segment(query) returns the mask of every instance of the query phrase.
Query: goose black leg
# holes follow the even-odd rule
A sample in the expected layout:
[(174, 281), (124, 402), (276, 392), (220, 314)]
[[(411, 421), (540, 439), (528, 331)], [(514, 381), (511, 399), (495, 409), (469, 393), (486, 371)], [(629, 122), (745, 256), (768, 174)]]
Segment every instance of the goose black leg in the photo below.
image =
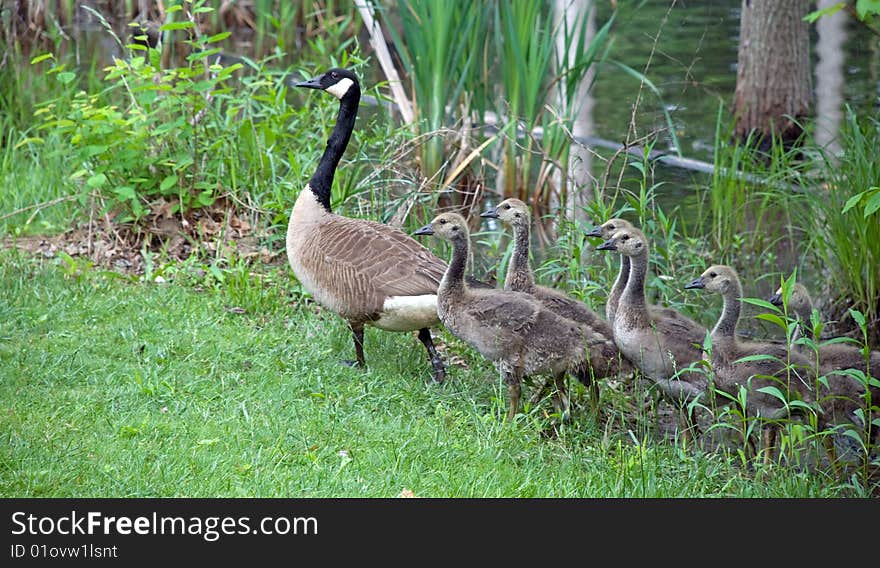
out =
[(356, 356), (356, 361), (346, 361), (347, 364), (361, 368), (365, 368), (366, 366), (363, 349), (364, 337), (364, 325), (360, 323), (349, 322), (349, 326), (352, 332)]
[(439, 384), (445, 380), (445, 365), (442, 359), (437, 352), (433, 343), (429, 328), (423, 328), (419, 330), (418, 336), (419, 340), (423, 343), (426, 349), (434, 371), (434, 381)]

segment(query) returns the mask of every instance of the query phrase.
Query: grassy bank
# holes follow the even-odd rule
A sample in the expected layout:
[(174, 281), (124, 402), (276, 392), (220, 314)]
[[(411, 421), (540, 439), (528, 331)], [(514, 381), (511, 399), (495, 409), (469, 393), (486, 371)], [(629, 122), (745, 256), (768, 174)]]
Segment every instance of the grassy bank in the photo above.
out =
[[(339, 356), (350, 352), (350, 336), (340, 320), (301, 300), (284, 269), (269, 272), (246, 287), (231, 277), (221, 286), (201, 286), (183, 276), (164, 284), (136, 283), (94, 271), (75, 276), (56, 260), (36, 260), (6, 250), (0, 262), (0, 496), (194, 496), (389, 497), (408, 490), (425, 497), (834, 497), (856, 494), (826, 476), (779, 467), (753, 474), (722, 454), (688, 450), (650, 436), (641, 439), (626, 427), (596, 425), (582, 409), (556, 436), (547, 437), (544, 403), (504, 426), (505, 394), (489, 365), (441, 331), (447, 358), (456, 360), (446, 385), (431, 385), (429, 368), (415, 339), (403, 334), (368, 332), (366, 347), (370, 369), (364, 372), (339, 364)], [(575, 389), (576, 401), (583, 401), (583, 390)]]

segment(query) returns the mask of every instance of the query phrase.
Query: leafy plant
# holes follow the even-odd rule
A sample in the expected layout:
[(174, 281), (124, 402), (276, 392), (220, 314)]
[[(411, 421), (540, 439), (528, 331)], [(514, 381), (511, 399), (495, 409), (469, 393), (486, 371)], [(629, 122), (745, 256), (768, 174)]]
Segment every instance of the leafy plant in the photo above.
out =
[(812, 226), (817, 238), (815, 246), (825, 266), (829, 268), (826, 275), (839, 298), (852, 298), (851, 308), (858, 310), (871, 322), (876, 322), (880, 314), (880, 188), (880, 165), (876, 158), (876, 149), (880, 143), (880, 122), (875, 118), (859, 118), (848, 106), (841, 136), (842, 153), (838, 158), (822, 153), (822, 181), (828, 185), (816, 183), (808, 189), (820, 214), (803, 221), (804, 226)]

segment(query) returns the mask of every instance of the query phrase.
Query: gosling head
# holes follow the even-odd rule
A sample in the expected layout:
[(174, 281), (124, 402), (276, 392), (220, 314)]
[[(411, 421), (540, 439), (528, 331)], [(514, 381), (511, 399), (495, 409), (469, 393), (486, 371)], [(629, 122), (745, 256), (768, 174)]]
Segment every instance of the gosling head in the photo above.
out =
[(359, 82), (356, 75), (349, 70), (340, 68), (333, 68), (317, 76), (305, 81), (293, 82), (292, 80), (288, 83), (295, 86), (326, 91), (338, 99), (342, 100), (346, 96), (360, 95), (360, 91)]
[(684, 287), (686, 289), (702, 289), (709, 292), (721, 294), (725, 294), (733, 288), (738, 280), (738, 277), (734, 269), (725, 265), (713, 265), (706, 269), (699, 278), (695, 279)]
[(635, 227), (629, 222), (623, 219), (617, 218), (612, 218), (597, 226), (585, 233), (587, 236), (596, 237), (600, 237), (604, 239), (610, 239), (617, 230), (633, 228)]
[(616, 230), (612, 236), (596, 248), (596, 250), (602, 250), (615, 251), (625, 256), (630, 257), (646, 254), (648, 249), (647, 240), (644, 234), (640, 230), (632, 227)]
[[(788, 308), (797, 313), (810, 313), (812, 310), (812, 302), (808, 292), (805, 286), (796, 282), (792, 288), (791, 295), (788, 302)], [(768, 300), (772, 304), (779, 307), (783, 307), (783, 291), (781, 286)]]
[(415, 231), (414, 235), (433, 235), (443, 240), (454, 241), (468, 238), (468, 226), (464, 217), (457, 213), (447, 212), (437, 216), (428, 224)]
[(516, 227), (519, 226), (528, 226), (530, 219), (530, 212), (528, 206), (521, 200), (514, 198), (508, 198), (501, 202), (495, 207), (487, 210), (480, 215), (482, 218), (495, 218), (506, 224)]

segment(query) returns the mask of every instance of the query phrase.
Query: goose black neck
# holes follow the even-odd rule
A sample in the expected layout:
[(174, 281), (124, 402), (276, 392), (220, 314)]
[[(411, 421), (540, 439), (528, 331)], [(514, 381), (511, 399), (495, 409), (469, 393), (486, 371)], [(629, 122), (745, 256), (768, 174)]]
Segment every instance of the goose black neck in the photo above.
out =
[(333, 180), (337, 166), (349, 142), (354, 127), (360, 96), (360, 89), (355, 82), (341, 100), (336, 122), (327, 142), (325, 150), (320, 160), (317, 168), (309, 183), (310, 188), (326, 211), (331, 211), (330, 199)]
[(505, 281), (505, 288), (520, 291), (530, 291), (534, 285), (534, 279), (531, 270), (529, 260), (530, 230), (527, 225), (522, 224), (514, 226), (514, 245), (508, 270)]

